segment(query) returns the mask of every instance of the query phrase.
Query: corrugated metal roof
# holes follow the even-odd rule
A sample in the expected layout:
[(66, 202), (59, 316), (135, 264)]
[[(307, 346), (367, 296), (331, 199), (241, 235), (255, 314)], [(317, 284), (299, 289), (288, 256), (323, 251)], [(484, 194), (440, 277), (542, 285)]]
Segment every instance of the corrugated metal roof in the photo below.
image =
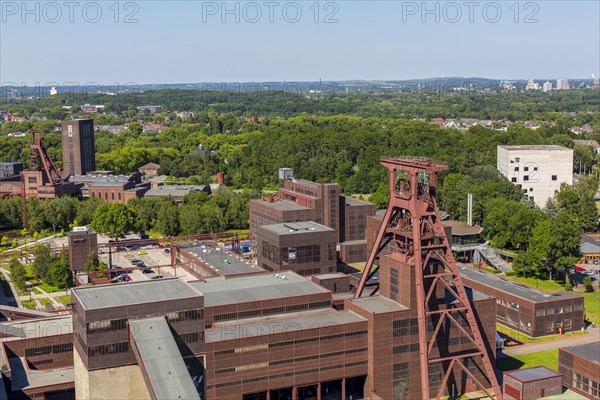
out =
[(326, 293), (329, 291), (321, 287), (290, 271), (278, 273), (267, 273), (250, 275), (225, 279), (219, 277), (209, 278), (204, 281), (188, 282), (200, 292), (204, 294), (205, 307), (210, 307), (247, 302), (293, 297), (313, 294)]
[(335, 232), (332, 228), (322, 225), (312, 221), (305, 221), (301, 222), (291, 222), (275, 224), (263, 225), (260, 227), (262, 228), (275, 233), (279, 235), (297, 235), (314, 232)]
[(200, 398), (167, 322), (163, 317), (155, 317), (139, 320), (129, 320), (130, 331), (139, 354), (140, 359), (138, 363), (148, 377), (152, 391), (157, 399), (200, 399)]
[(368, 297), (351, 300), (353, 303), (366, 310), (373, 313), (382, 313), (407, 310), (409, 308), (401, 304), (388, 298), (380, 296), (371, 296), (373, 297)]
[(190, 298), (200, 296), (200, 294), (190, 285), (182, 280), (175, 278), (167, 279), (141, 281), (119, 284), (114, 284), (74, 288), (72, 290), (73, 295), (79, 299), (86, 309), (106, 308), (124, 305), (151, 303), (169, 300)]
[[(26, 319), (0, 323), (0, 334), (10, 337), (29, 338), (36, 338), (64, 334), (70, 334), (73, 332), (72, 321), (72, 315), (67, 315), (59, 316), (53, 315), (55, 316), (44, 318)], [(8, 338), (1, 337), (0, 341)]]

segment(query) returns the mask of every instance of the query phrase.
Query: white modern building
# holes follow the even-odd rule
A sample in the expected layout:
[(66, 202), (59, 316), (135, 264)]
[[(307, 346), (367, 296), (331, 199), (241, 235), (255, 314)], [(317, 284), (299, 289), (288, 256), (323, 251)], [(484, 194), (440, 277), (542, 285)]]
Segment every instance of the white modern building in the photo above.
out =
[(532, 79), (528, 80), (525, 90), (540, 90), (540, 85), (537, 83)]
[(544, 207), (548, 198), (551, 198), (560, 187), (561, 183), (573, 184), (573, 150), (568, 148), (556, 145), (502, 145), (497, 147), (497, 167), (500, 173), (522, 189), (524, 196), (533, 201), (540, 207)]
[(543, 91), (545, 92), (552, 91), (553, 87), (552, 83), (548, 81), (543, 84)]
[(556, 89), (559, 90), (569, 90), (569, 88), (570, 88), (568, 79), (566, 79), (562, 78), (564, 79), (559, 79), (557, 80)]

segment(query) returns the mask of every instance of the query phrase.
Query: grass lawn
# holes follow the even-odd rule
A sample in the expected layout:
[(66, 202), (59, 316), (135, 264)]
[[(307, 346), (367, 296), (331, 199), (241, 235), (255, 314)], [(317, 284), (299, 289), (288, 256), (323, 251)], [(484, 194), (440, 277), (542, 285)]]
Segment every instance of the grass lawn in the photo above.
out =
[(33, 291), (34, 293), (40, 295), (38, 294), (42, 294), (42, 293), (38, 288), (34, 286), (33, 289)]
[(42, 298), (38, 300), (40, 301), (40, 303), (45, 306), (47, 305), (51, 305), (53, 304), (51, 300), (47, 298)]
[(551, 350), (543, 351), (512, 357), (508, 356), (503, 358), (497, 359), (496, 364), (496, 368), (501, 371), (508, 371), (516, 369), (522, 369), (540, 365), (545, 366), (550, 369), (556, 371), (558, 370), (558, 349)]
[(50, 293), (59, 292), (64, 290), (64, 288), (58, 288), (54, 286), (52, 286), (46, 283), (40, 283), (38, 286), (39, 288), (48, 293)]
[(521, 342), (526, 343), (535, 343), (553, 340), (559, 338), (564, 337), (579, 336), (584, 335), (589, 333), (579, 331), (567, 333), (563, 335), (552, 335), (535, 338), (529, 337), (508, 327), (498, 324), (496, 324), (497, 331), (513, 338)]
[(71, 295), (62, 295), (58, 297), (58, 300), (62, 303), (67, 304), (71, 303)]
[(586, 311), (586, 319), (599, 325), (600, 325), (600, 291), (596, 290), (595, 292), (589, 293), (584, 293), (584, 303)]
[(147, 230), (146, 233), (147, 234), (151, 237), (157, 239), (162, 237), (163, 235), (156, 231), (151, 230)]
[(25, 301), (21, 301), (22, 306), (27, 308), (31, 307), (35, 307), (36, 306), (35, 301), (31, 300), (23, 300)]

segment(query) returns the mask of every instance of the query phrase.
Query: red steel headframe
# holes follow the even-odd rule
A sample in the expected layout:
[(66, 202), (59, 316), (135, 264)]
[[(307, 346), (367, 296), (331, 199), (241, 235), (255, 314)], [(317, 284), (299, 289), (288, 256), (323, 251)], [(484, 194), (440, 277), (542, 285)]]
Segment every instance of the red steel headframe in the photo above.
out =
[[(451, 248), (439, 218), (436, 195), (437, 173), (448, 169), (446, 165), (429, 159), (409, 157), (388, 158), (384, 157), (379, 161), (390, 170), (390, 201), (379, 231), (366, 263), (355, 297), (361, 297), (367, 283), (379, 268), (375, 263), (378, 256), (389, 244), (393, 244), (395, 254), (406, 264), (414, 264), (415, 273), (421, 380), (422, 399), (427, 400), (431, 399), (429, 383), (429, 365), (440, 362), (444, 367), (444, 376), (434, 398), (440, 398), (456, 365), (463, 371), (491, 398), (502, 400), (502, 394), (497, 382), (492, 364), (474, 315), (472, 307), (457, 269)], [(475, 349), (445, 356), (430, 356), (442, 332), (441, 326), (445, 322), (458, 329), (459, 333), (473, 345)], [(467, 364), (469, 359), (481, 359), (493, 393), (468, 370)], [(448, 307), (436, 300), (436, 289), (444, 287), (456, 300), (454, 307)], [(461, 312), (468, 323), (467, 327), (462, 327), (455, 315)], [(428, 318), (433, 322), (434, 329), (433, 334), (428, 334), (427, 329)], [(377, 284), (371, 295), (377, 292), (379, 288)]]

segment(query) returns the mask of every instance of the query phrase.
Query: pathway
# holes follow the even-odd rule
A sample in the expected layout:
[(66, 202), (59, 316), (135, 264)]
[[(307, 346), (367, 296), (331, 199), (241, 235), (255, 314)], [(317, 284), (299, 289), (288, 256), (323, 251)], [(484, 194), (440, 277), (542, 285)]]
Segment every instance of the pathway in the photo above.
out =
[(513, 357), (531, 353), (561, 348), (578, 345), (593, 343), (600, 343), (600, 328), (596, 328), (588, 331), (588, 335), (573, 336), (560, 338), (555, 340), (537, 343), (530, 343), (504, 348), (501, 353), (498, 353), (498, 358), (501, 358), (505, 356), (509, 356)]

